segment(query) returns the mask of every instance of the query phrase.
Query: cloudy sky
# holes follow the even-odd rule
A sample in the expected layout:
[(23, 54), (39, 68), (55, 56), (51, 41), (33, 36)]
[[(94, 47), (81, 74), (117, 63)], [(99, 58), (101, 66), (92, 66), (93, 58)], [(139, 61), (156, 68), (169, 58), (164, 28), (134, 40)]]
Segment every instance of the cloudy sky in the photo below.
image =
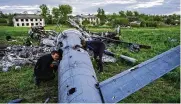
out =
[(107, 13), (118, 13), (118, 11), (122, 10), (124, 11), (129, 10), (133, 11), (136, 10), (142, 13), (151, 14), (174, 14), (172, 13), (180, 14), (180, 0), (0, 0), (0, 11), (2, 11), (5, 13), (21, 13), (25, 11), (26, 11), (29, 13), (36, 13), (39, 9), (39, 5), (44, 4), (46, 4), (50, 9), (59, 5), (60, 4), (68, 4), (72, 6), (73, 8), (73, 14), (89, 14), (96, 13), (98, 8), (103, 8), (106, 12)]

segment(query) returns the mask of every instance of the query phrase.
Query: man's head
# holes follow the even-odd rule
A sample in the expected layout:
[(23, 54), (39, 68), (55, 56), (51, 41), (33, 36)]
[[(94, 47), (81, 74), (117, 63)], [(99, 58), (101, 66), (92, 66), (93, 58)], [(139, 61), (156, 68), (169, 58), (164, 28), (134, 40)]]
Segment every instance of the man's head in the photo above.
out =
[(86, 41), (85, 40), (81, 40), (82, 47), (85, 47), (86, 45)]
[(60, 59), (60, 53), (57, 51), (53, 51), (52, 50), (51, 55), (53, 59), (54, 61), (55, 59), (55, 61)]

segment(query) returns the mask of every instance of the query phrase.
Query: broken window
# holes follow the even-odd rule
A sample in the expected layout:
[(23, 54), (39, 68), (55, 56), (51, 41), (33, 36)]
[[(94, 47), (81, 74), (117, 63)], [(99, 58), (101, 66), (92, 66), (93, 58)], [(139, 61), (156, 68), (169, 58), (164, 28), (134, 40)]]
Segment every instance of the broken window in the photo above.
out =
[(36, 20), (37, 22), (37, 19)]
[(15, 20), (18, 21), (18, 19)]
[(38, 26), (38, 23), (35, 24)]
[(26, 26), (29, 26), (29, 23), (26, 23)]
[(22, 23), (22, 26), (24, 26), (24, 23)]
[(39, 20), (42, 21), (42, 19)]
[(17, 23), (17, 26), (19, 26), (19, 23)]
[(33, 19), (30, 20), (33, 21)]
[(21, 19), (21, 21), (24, 21), (24, 19)]
[(28, 19), (25, 20), (28, 21)]
[(34, 26), (34, 23), (31, 23), (31, 26)]

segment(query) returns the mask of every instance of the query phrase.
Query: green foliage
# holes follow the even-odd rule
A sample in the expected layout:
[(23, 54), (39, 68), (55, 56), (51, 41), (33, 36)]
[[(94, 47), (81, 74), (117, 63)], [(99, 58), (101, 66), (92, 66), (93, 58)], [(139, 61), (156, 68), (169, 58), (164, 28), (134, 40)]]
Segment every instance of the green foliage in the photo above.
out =
[(119, 13), (120, 17), (126, 17), (126, 13), (125, 15), (124, 11), (120, 11)]
[(48, 16), (50, 13), (49, 8), (45, 5), (47, 4), (43, 4), (38, 7), (41, 9), (41, 14), (45, 20), (45, 23), (48, 24), (49, 24), (49, 20)]
[(82, 25), (86, 26), (91, 23), (89, 22), (91, 21), (89, 21), (86, 19), (82, 21)]
[(126, 26), (130, 23), (129, 22), (127, 18), (117, 18), (113, 20), (113, 25), (114, 27), (118, 25), (125, 26)]
[(133, 12), (132, 11), (128, 11), (127, 9), (126, 14), (126, 16), (133, 16)]
[(46, 22), (49, 24), (53, 24), (53, 19), (52, 15), (48, 14), (50, 15), (47, 15), (47, 17)]
[(52, 13), (54, 18), (58, 18), (58, 17), (60, 14), (59, 9), (55, 7), (52, 8)]
[(146, 21), (146, 26), (149, 27), (157, 27), (158, 26), (158, 22), (154, 21)]
[[(113, 22), (114, 19), (119, 18), (126, 18), (130, 21), (128, 22), (139, 21), (140, 21), (142, 22), (141, 26), (142, 27), (162, 27), (170, 25), (170, 26), (173, 25), (179, 25), (180, 23), (180, 15), (172, 14), (174, 15), (150, 15), (142, 13), (140, 14), (139, 12), (135, 11), (129, 11), (129, 10), (125, 12), (123, 11), (119, 11), (119, 14), (114, 13), (112, 14), (107, 15), (107, 21), (111, 22), (109, 23)], [(146, 21), (144, 22), (141, 21)]]
[(140, 27), (146, 27), (146, 23), (147, 22), (143, 21), (140, 23)]
[(138, 21), (139, 21), (139, 18), (134, 16), (129, 16), (131, 17), (127, 17), (129, 21), (129, 22)]
[(172, 21), (171, 18), (167, 18), (165, 22), (167, 24), (171, 24)]
[(99, 8), (98, 8), (97, 12), (97, 16), (100, 20), (100, 25), (104, 25), (106, 21), (106, 17), (105, 12), (103, 9)]
[(0, 26), (7, 26), (8, 24), (6, 19), (4, 18), (0, 18)]
[(0, 18), (0, 23), (7, 23), (6, 19), (4, 18)]
[(60, 23), (65, 24), (68, 18), (68, 14), (71, 14), (72, 12), (72, 7), (69, 5), (59, 5), (59, 9), (60, 13), (59, 12), (60, 18)]
[(67, 16), (67, 15), (72, 13), (72, 7), (69, 5), (59, 5), (59, 9), (62, 16)]
[(134, 11), (134, 16), (137, 16), (135, 17), (139, 16), (139, 13), (137, 11)]
[(13, 21), (12, 20), (14, 15), (10, 14), (8, 17), (8, 26), (13, 26)]

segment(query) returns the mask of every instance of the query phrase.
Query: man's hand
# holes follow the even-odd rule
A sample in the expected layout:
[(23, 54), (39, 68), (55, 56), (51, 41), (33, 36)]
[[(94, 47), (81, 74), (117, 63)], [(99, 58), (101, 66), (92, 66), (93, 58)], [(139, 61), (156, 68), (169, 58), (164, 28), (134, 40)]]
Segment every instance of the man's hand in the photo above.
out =
[(54, 64), (50, 64), (50, 67), (53, 68), (54, 66)]

